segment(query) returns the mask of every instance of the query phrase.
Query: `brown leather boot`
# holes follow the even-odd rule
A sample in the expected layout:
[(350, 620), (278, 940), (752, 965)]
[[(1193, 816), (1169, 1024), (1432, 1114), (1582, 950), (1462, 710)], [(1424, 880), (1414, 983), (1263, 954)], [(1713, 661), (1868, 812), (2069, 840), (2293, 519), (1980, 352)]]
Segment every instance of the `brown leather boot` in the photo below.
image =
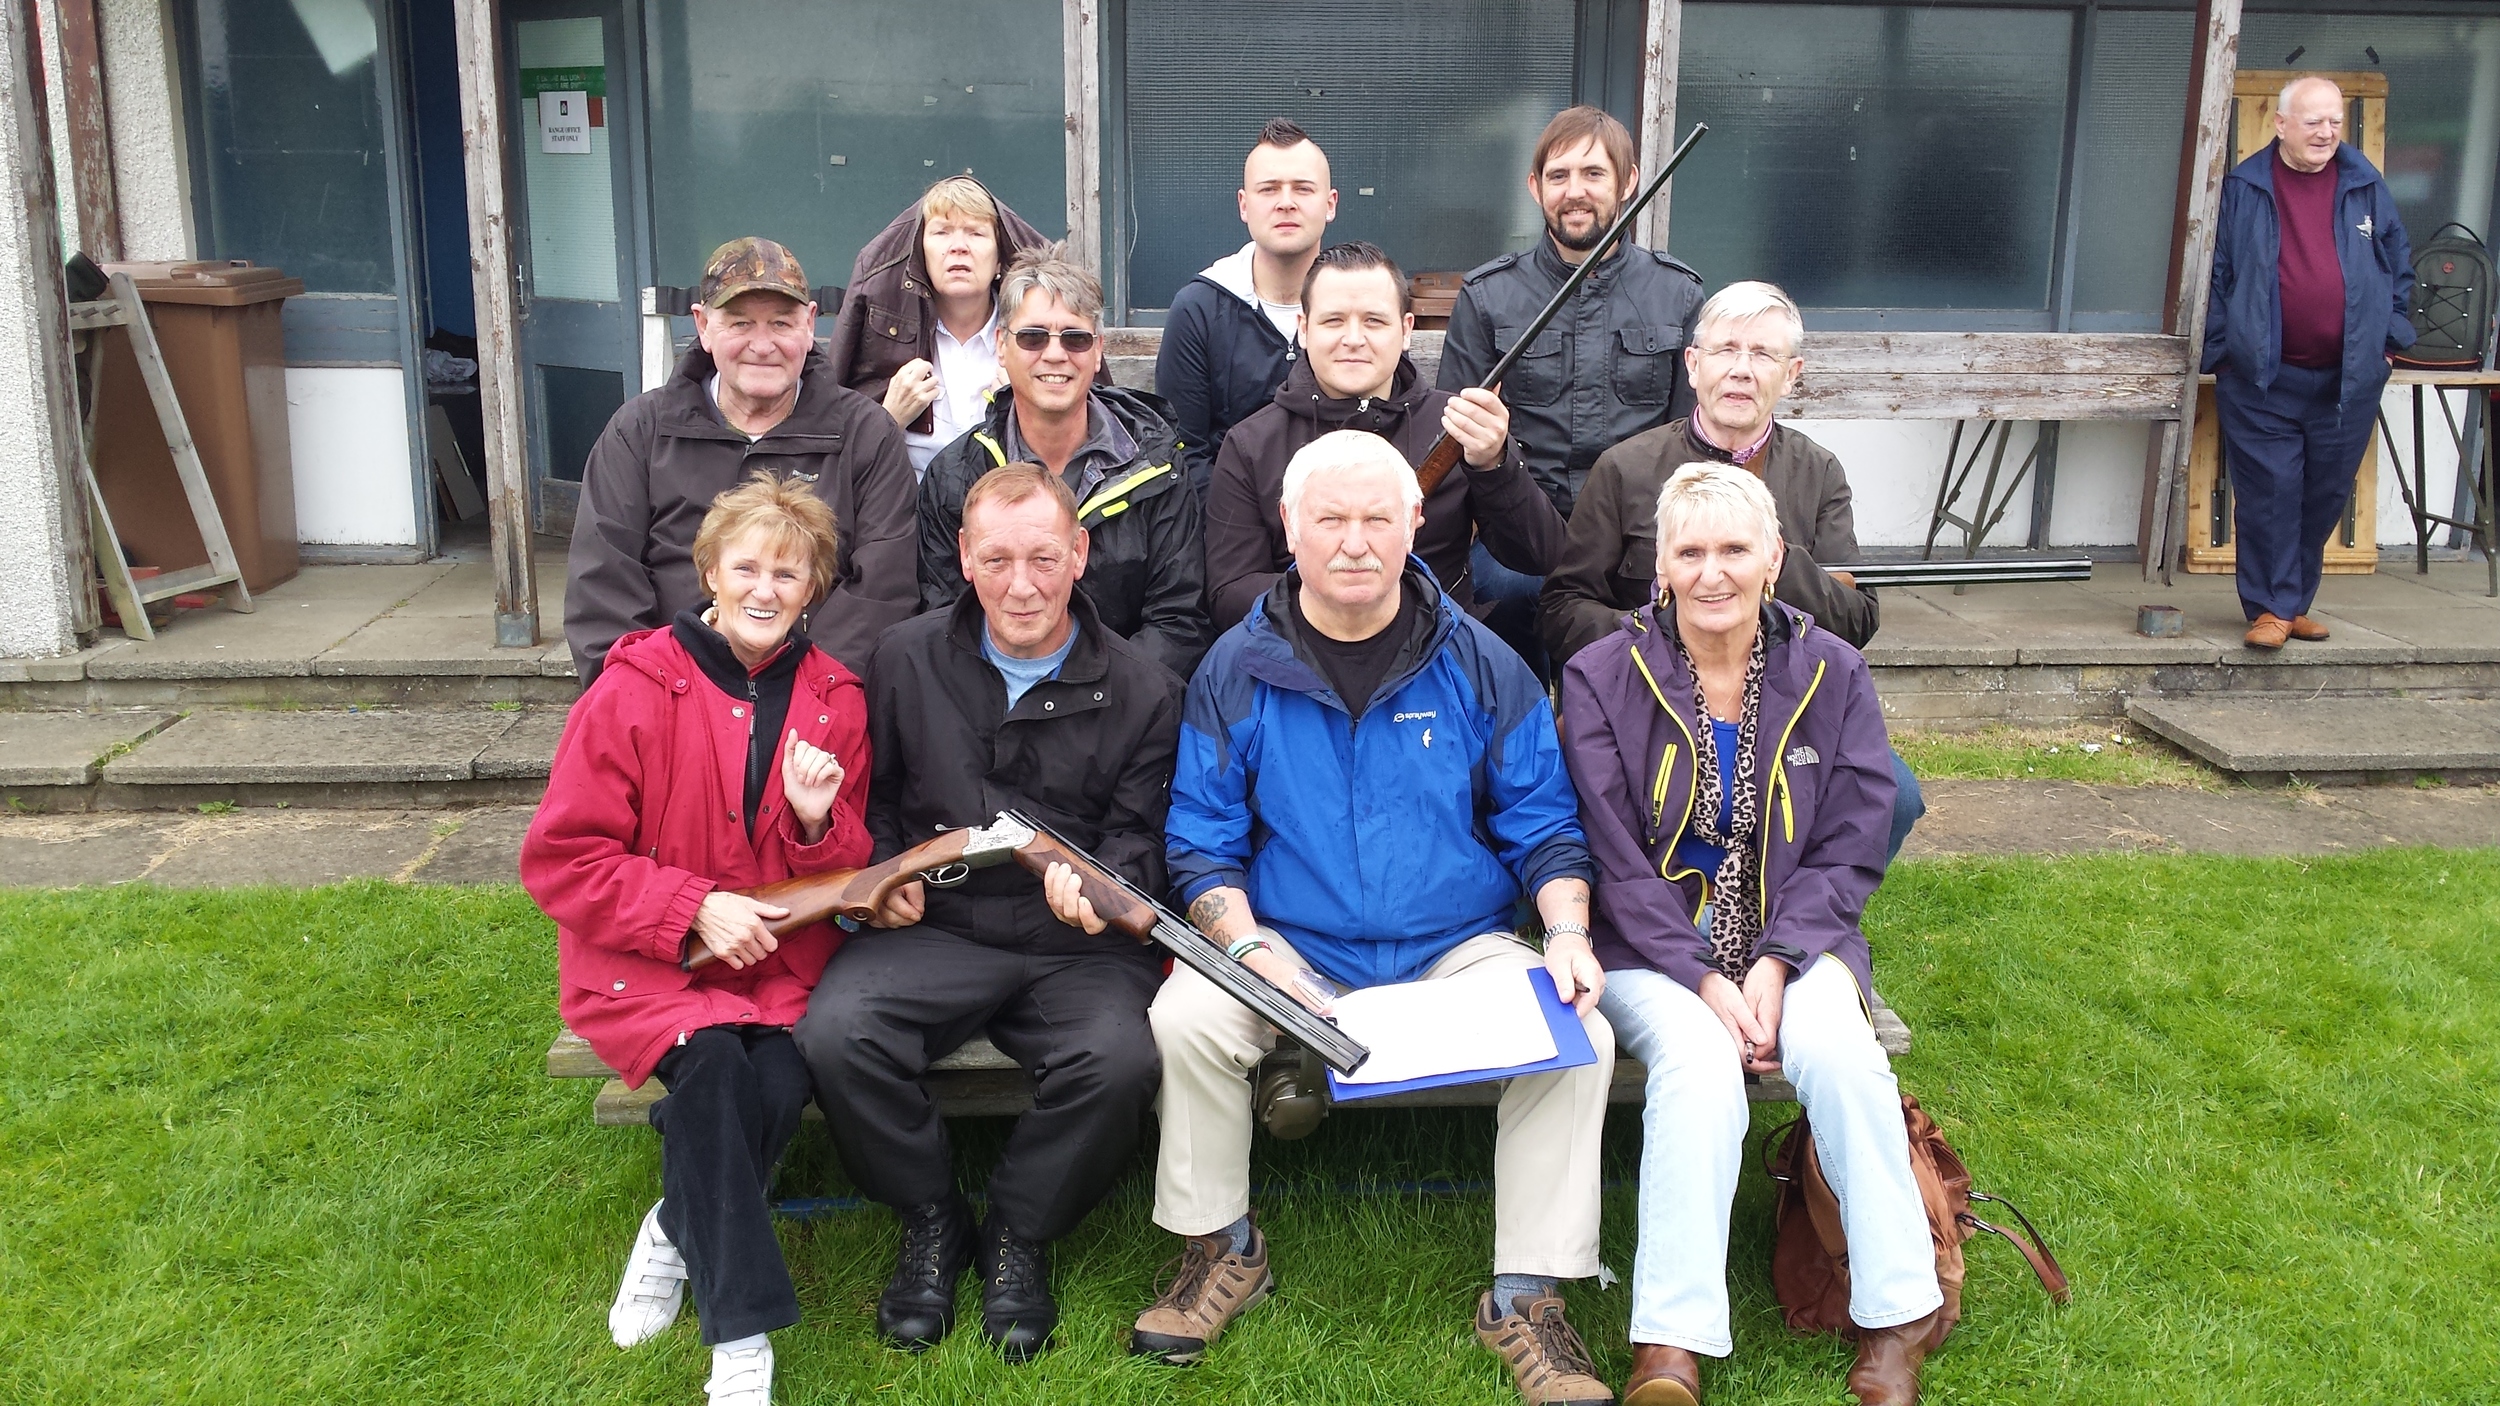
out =
[(2247, 647), (2268, 650), (2280, 650), (2290, 636), (2291, 624), (2268, 611), (2259, 615), (2249, 626), (2244, 636), (2244, 643)]
[(2302, 613), (2289, 623), (2288, 632), (2290, 638), (2306, 641), (2321, 641), (2330, 637), (2330, 631), (2327, 626)]
[(1864, 1406), (1914, 1406), (1919, 1397), (1918, 1376), (1937, 1319), (1934, 1313), (1913, 1322), (1885, 1329), (1861, 1329), (1856, 1361), (1847, 1377), (1847, 1387)]
[(1700, 1397), (1698, 1360), (1693, 1353), (1673, 1345), (1636, 1343), (1634, 1347), (1633, 1369), (1622, 1396), (1622, 1406), (1698, 1406)]

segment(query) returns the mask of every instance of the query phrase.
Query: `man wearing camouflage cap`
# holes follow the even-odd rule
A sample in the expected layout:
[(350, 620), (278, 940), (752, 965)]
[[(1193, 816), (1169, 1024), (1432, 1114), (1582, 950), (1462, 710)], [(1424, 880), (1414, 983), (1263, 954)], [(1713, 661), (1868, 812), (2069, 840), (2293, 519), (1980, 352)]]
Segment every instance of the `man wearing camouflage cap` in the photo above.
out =
[(915, 483), (901, 431), (877, 403), (844, 387), (816, 344), (813, 296), (798, 260), (778, 242), (747, 236), (714, 251), (695, 292), (696, 341), (666, 385), (631, 399), (617, 411), (588, 457), (568, 565), (566, 632), (579, 679), (587, 688), (614, 642), (629, 631), (659, 627), (705, 598), (691, 552), (697, 528), (714, 498), (757, 471), (808, 481), (836, 515), (839, 555), (835, 585), (802, 621), (810, 639), (862, 675), (876, 635), (917, 608)]

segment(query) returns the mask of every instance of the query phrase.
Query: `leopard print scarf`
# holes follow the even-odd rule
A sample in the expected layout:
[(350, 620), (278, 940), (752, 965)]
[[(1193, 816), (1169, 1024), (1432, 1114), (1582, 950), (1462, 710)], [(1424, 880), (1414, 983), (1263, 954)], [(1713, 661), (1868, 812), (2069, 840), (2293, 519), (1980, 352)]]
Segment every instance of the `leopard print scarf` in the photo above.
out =
[[(1738, 729), (1738, 747), (1732, 768), (1718, 755), (1717, 738), (1698, 670), (1672, 623), (1663, 632), (1691, 676), (1697, 727), (1694, 837), (1724, 849), (1724, 857), (1709, 885), (1712, 913), (1709, 956), (1715, 971), (1741, 986), (1749, 969), (1761, 931), (1760, 875), (1756, 870), (1753, 842), (1760, 820), (1760, 789), (1755, 775), (1762, 683), (1767, 659), (1768, 629), (1758, 629), (1746, 670)], [(1733, 794), (1726, 830), (1718, 828), (1722, 796)]]

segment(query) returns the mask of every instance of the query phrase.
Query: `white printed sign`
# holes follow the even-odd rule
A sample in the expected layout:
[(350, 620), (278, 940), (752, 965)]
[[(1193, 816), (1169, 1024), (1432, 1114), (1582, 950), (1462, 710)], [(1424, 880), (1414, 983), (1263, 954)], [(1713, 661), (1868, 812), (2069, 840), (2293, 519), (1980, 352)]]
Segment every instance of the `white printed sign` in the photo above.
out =
[(591, 135), (590, 102), (588, 94), (582, 91), (547, 91), (539, 94), (541, 151), (552, 154), (592, 154)]

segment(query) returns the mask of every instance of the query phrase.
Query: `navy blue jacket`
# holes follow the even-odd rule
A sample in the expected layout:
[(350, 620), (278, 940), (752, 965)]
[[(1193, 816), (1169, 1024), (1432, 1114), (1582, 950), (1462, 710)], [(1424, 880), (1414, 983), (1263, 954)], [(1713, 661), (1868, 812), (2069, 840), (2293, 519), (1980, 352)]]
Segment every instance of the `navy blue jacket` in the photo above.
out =
[(1278, 593), (1300, 590), (1298, 571), (1290, 571), (1209, 653), (1188, 689), (1167, 823), (1167, 859), (1184, 905), (1219, 885), (1241, 887), (1259, 920), (1277, 930), (1321, 975), (1355, 987), (1416, 979), (1437, 959), (1469, 937), (1512, 928), (1518, 899), (1556, 878), (1595, 876), (1549, 698), (1520, 658), (1445, 596), (1419, 559), (1411, 557), (1401, 585), (1436, 603), (1359, 720), (1293, 645), (1293, 619)]
[(1298, 345), (1281, 334), (1265, 313), (1202, 273), (1175, 295), (1166, 317), (1156, 367), (1156, 393), (1172, 407), (1181, 442), (1180, 453), (1190, 481), (1203, 501), (1224, 436), (1236, 424), (1270, 403), (1299, 352)]
[[(2340, 405), (2375, 404), (2389, 376), (2386, 355), (2411, 347), (2416, 337), (2408, 315), (2414, 280), (2411, 251), (2391, 193), (2376, 168), (2350, 142), (2338, 146), (2335, 215), (2338, 254), (2346, 290)], [(2229, 172), (2222, 189), (2201, 369), (2211, 373), (2225, 366), (2261, 391), (2269, 387), (2280, 363), (2279, 230), (2272, 175), (2277, 150), (2272, 142)]]

